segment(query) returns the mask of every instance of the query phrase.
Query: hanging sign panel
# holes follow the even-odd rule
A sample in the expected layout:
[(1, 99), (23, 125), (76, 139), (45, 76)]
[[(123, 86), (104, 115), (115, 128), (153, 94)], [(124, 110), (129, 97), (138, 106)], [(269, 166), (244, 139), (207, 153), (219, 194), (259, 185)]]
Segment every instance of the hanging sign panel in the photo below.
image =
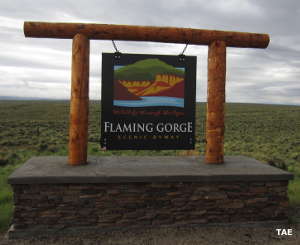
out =
[(124, 54), (102, 53), (102, 96), (101, 125), (101, 147), (108, 149), (194, 149), (195, 139), (195, 102), (196, 80), (196, 56), (177, 56), (155, 55), (133, 54)]

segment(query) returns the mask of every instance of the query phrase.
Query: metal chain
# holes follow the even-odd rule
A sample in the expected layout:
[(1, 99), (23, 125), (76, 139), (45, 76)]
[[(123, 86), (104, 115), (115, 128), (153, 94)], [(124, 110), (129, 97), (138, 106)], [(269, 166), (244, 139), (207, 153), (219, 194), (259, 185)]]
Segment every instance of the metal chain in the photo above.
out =
[(112, 43), (116, 52), (116, 53), (120, 53), (118, 49), (117, 48), (116, 44), (115, 43), (113, 39), (112, 42)]
[(186, 51), (188, 44), (187, 42), (183, 50), (179, 55), (179, 61), (184, 62), (185, 61), (185, 57), (184, 52)]
[(118, 49), (113, 39), (112, 42), (112, 43), (114, 47), (115, 51), (115, 56), (114, 54), (115, 59), (120, 59), (121, 57), (121, 53)]
[(188, 44), (187, 42), (183, 50), (179, 55), (180, 56), (184, 56), (184, 52), (186, 51)]

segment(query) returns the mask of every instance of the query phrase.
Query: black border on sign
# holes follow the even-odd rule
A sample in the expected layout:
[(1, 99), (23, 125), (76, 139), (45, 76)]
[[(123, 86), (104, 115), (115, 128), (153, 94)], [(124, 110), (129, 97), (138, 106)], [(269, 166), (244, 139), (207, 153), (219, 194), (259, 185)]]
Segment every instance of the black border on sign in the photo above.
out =
[[(195, 110), (196, 102), (195, 104), (196, 92), (196, 68), (197, 56), (184, 56), (184, 60), (180, 60), (180, 56), (137, 54), (121, 54), (117, 57), (115, 53), (102, 53), (102, 79), (101, 102), (101, 147), (111, 150), (153, 150), (176, 149), (195, 149)], [(180, 119), (173, 117), (165, 118), (159, 121), (166, 122), (181, 122), (191, 121), (193, 126), (192, 133), (181, 133), (182, 139), (176, 142), (172, 141), (174, 143), (163, 143), (159, 141), (155, 142), (147, 141), (144, 140), (144, 146), (139, 140), (135, 141), (133, 140), (120, 142), (116, 140), (112, 140), (109, 133), (104, 133), (103, 127), (104, 121), (119, 122), (128, 122), (132, 119), (138, 119), (127, 116), (120, 116), (113, 115), (113, 101), (114, 67), (116, 65), (127, 65), (146, 58), (157, 58), (167, 63), (176, 67), (184, 67), (185, 70), (184, 109), (185, 116)], [(153, 120), (153, 116), (140, 116), (137, 121), (133, 120), (133, 122), (145, 122)]]

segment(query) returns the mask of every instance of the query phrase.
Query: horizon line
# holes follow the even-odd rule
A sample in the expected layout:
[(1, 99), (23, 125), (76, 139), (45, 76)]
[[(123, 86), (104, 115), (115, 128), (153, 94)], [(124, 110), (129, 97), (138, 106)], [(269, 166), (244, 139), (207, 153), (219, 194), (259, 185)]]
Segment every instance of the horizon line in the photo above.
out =
[[(50, 98), (32, 97), (27, 97), (9, 96), (0, 96), (0, 101), (70, 101), (70, 99), (62, 98)], [(259, 102), (261, 103), (253, 102), (248, 102), (230, 101), (226, 101), (226, 103), (239, 104), (253, 104), (272, 105), (281, 105), (296, 106), (300, 106), (300, 104), (294, 103), (286, 104), (288, 103), (273, 103)], [(197, 100), (196, 99), (196, 103), (207, 103), (207, 101)], [(101, 101), (101, 99), (90, 99), (90, 101)]]

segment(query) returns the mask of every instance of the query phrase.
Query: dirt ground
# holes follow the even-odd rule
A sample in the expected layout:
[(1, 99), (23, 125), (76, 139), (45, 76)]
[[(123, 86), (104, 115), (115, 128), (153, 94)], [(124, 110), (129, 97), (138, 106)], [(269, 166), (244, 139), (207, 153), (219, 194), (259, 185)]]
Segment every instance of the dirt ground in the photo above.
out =
[[(79, 235), (75, 238), (70, 236), (64, 237), (58, 237), (18, 240), (8, 240), (5, 234), (1, 234), (0, 239), (0, 244), (3, 245), (47, 245), (59, 245), (63, 244), (80, 245), (92, 245), (96, 244), (107, 245), (185, 245), (196, 244), (206, 245), (210, 244), (219, 245), (239, 245), (250, 244), (267, 245), (271, 244), (278, 245), (300, 245), (300, 224), (294, 224), (292, 225), (283, 225), (273, 226), (269, 225), (265, 227), (229, 227), (208, 227), (186, 228), (171, 228), (151, 229), (134, 231), (118, 232), (114, 232), (103, 234), (83, 235)], [(292, 229), (292, 236), (279, 236), (275, 230), (279, 228)]]

